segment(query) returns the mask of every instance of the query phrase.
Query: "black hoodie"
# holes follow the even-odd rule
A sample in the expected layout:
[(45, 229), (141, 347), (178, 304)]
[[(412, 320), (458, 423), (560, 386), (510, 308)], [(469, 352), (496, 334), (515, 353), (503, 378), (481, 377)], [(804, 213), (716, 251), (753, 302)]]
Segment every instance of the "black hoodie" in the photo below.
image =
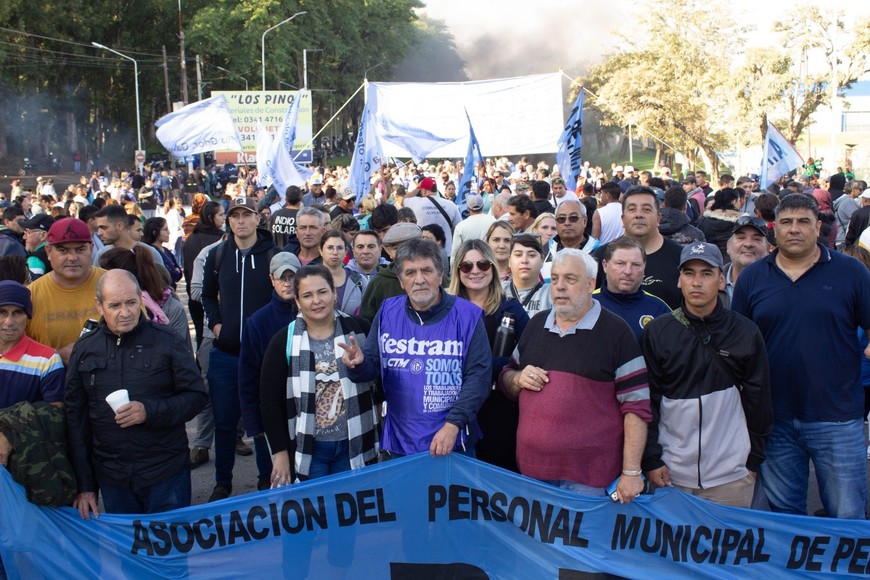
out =
[[(240, 348), (243, 321), (271, 301), (272, 287), (269, 277), (271, 259), (277, 251), (270, 235), (266, 232), (257, 229), (257, 241), (246, 255), (236, 244), (234, 236), (228, 236), (224, 246), (215, 246), (209, 253), (205, 261), (202, 294), (202, 302), (208, 326), (213, 331), (216, 324), (222, 324), (219, 337), (214, 339), (214, 345), (225, 352), (238, 356)], [(222, 261), (218, 266), (215, 262), (219, 255)]]

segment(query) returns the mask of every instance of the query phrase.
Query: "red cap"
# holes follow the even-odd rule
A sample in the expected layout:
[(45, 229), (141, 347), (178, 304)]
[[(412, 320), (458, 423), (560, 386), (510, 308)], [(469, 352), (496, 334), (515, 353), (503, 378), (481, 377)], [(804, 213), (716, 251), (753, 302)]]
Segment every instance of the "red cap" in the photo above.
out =
[(90, 230), (84, 221), (74, 218), (64, 218), (55, 222), (48, 231), (47, 242), (50, 245), (57, 245), (67, 243), (72, 243), (93, 242)]
[(429, 191), (433, 191), (431, 192), (437, 191), (437, 185), (435, 180), (431, 177), (427, 177), (422, 180), (419, 186), (420, 189), (423, 189)]

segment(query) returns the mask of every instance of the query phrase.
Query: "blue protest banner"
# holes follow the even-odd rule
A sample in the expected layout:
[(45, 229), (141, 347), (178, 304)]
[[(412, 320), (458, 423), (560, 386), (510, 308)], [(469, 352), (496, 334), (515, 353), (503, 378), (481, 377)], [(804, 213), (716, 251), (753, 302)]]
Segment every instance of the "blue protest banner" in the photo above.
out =
[(455, 202), (460, 211), (465, 210), (467, 196), (477, 189), (472, 187), (474, 185), (475, 173), (478, 163), (482, 163), (484, 159), (469, 116), (466, 109), (466, 115), (468, 119), (469, 133), (469, 144), (464, 163), (463, 171), (457, 193)]
[(582, 128), (583, 108), (585, 100), (585, 91), (581, 88), (558, 142), (558, 149), (556, 157), (561, 176), (564, 180), (568, 191), (574, 192), (576, 188), (576, 179), (580, 172), (581, 166), (582, 134)]
[(104, 515), (84, 522), (72, 508), (44, 509), (27, 503), (22, 489), (0, 468), (0, 551), (10, 578), (278, 577), (355, 578), (431, 578), (437, 574), (482, 578), (578, 578), (589, 572), (604, 572), (630, 578), (716, 577), (721, 578), (840, 577), (867, 574), (870, 561), (870, 523), (861, 521), (791, 516), (719, 506), (669, 488), (624, 505), (602, 498), (585, 497), (498, 469), (459, 454), (437, 459), (422, 454), (318, 480), (160, 514), (148, 515)]

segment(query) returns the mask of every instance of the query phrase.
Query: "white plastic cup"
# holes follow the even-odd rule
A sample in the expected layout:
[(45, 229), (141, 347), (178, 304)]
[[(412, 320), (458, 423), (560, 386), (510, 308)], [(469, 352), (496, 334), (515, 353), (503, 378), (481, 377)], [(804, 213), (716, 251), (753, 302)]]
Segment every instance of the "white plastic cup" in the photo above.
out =
[(111, 393), (106, 397), (106, 401), (111, 407), (116, 414), (119, 408), (129, 403), (129, 395), (127, 389), (120, 389)]

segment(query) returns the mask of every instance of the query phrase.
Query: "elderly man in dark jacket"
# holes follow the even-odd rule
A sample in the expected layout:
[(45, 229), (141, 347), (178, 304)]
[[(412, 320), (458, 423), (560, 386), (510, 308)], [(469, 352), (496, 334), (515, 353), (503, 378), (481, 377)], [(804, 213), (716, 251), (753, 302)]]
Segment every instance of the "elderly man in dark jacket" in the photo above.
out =
[[(190, 506), (191, 484), (185, 422), (191, 420), (205, 405), (207, 398), (203, 381), (191, 352), (189, 341), (183, 341), (167, 327), (150, 322), (141, 312), (141, 290), (133, 274), (122, 270), (112, 270), (103, 276), (97, 286), (97, 308), (102, 318), (96, 328), (85, 334), (74, 344), (68, 369), (65, 396), (68, 440), (79, 492), (73, 504), (83, 518), (89, 519), (91, 511), (98, 516), (97, 491), (102, 493), (105, 510), (110, 513), (155, 513)], [(106, 397), (122, 389), (126, 391), (127, 403), (108, 402)]]

